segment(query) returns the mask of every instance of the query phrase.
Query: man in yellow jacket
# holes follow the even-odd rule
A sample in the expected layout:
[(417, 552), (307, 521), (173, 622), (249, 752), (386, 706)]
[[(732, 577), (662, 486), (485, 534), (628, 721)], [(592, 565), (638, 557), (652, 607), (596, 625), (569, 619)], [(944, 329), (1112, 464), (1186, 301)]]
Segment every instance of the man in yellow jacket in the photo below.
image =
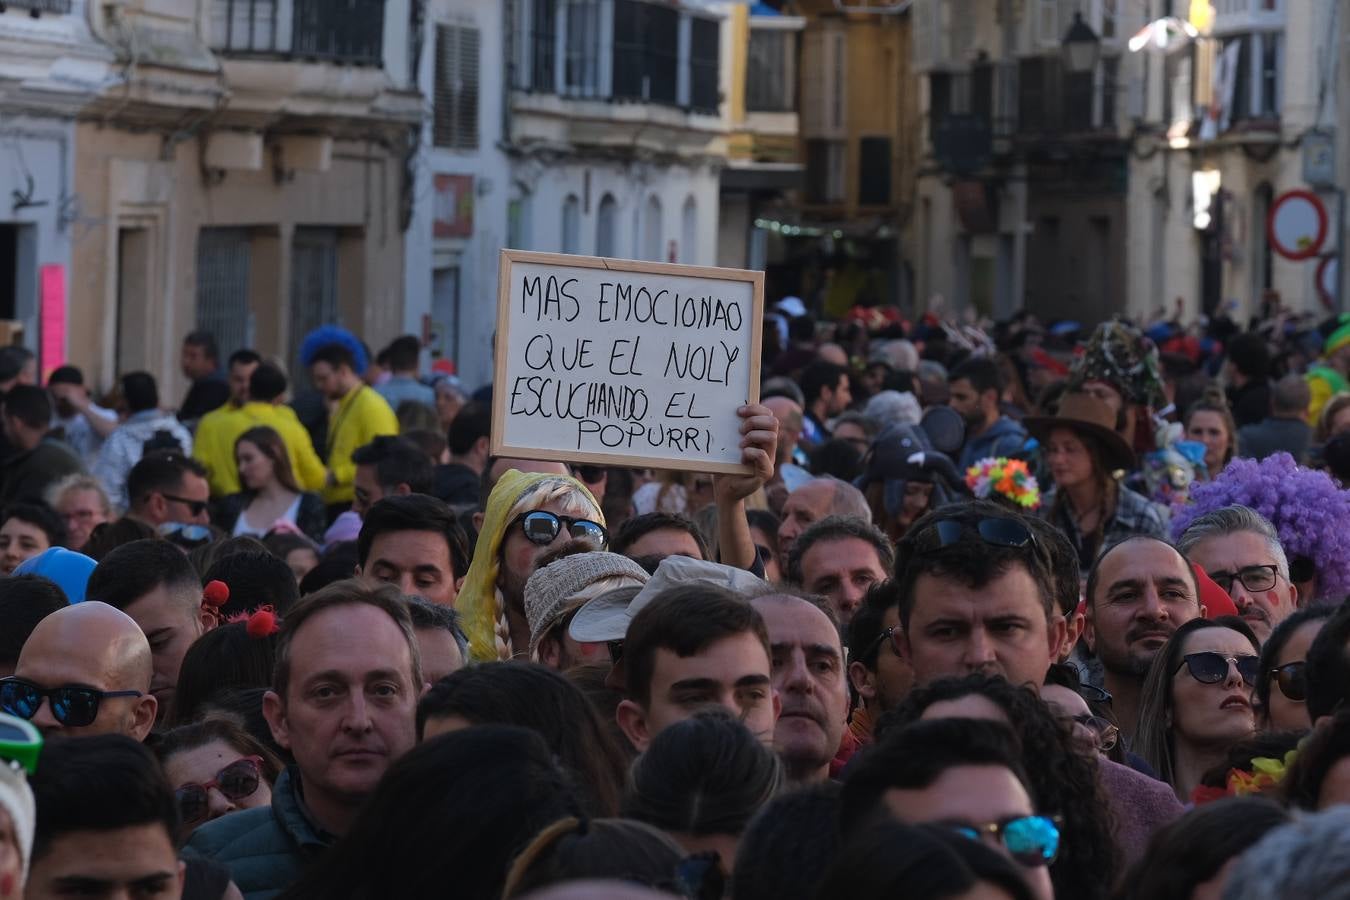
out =
[(322, 495), (329, 508), (349, 505), (353, 499), (355, 470), (352, 455), (355, 450), (381, 435), (398, 435), (399, 427), (395, 414), (384, 399), (360, 379), (367, 365), (367, 355), (363, 346), (349, 331), (333, 326), (324, 326), (308, 334), (301, 347), (301, 362), (309, 369), (314, 385), (324, 396), (330, 407), (327, 436), (328, 477)]
[(282, 404), (288, 385), (285, 373), (273, 364), (264, 363), (254, 366), (239, 405), (230, 404), (206, 415), (200, 422), (194, 446), (194, 456), (207, 469), (212, 498), (220, 498), (239, 492), (241, 488), (235, 456), (235, 443), (242, 434), (254, 427), (267, 426), (277, 431), (286, 446), (292, 470), (300, 487), (307, 491), (320, 492), (326, 484), (327, 471), (314, 449), (310, 436), (291, 408)]

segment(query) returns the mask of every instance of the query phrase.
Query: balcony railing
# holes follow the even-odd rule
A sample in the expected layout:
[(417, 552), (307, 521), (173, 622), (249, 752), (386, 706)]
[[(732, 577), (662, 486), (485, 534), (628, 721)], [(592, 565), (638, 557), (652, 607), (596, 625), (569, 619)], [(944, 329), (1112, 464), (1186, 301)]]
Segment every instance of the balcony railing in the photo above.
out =
[(70, 14), (72, 7), (72, 0), (3, 0), (0, 4), (0, 8), (11, 8), (31, 11), (34, 16), (44, 13), (63, 14)]
[(290, 57), (356, 65), (380, 66), (382, 60), (385, 0), (212, 0), (212, 46), (228, 54)]

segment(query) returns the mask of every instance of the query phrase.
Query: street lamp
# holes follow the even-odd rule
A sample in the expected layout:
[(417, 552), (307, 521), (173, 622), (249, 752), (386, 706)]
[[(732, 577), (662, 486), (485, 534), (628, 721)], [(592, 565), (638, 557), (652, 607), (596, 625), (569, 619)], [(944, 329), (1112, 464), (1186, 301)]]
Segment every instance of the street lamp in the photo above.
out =
[(1083, 19), (1081, 13), (1076, 12), (1073, 22), (1063, 38), (1062, 47), (1063, 64), (1068, 72), (1075, 73), (1085, 73), (1094, 71), (1100, 54), (1100, 38)]

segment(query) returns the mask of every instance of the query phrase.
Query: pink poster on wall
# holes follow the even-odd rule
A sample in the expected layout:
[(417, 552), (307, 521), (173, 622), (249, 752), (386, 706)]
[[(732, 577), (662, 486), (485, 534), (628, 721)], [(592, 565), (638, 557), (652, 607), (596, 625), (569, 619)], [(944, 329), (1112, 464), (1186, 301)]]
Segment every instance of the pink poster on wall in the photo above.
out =
[(40, 291), (40, 362), (43, 384), (53, 370), (65, 364), (66, 312), (65, 266), (58, 264), (41, 266)]

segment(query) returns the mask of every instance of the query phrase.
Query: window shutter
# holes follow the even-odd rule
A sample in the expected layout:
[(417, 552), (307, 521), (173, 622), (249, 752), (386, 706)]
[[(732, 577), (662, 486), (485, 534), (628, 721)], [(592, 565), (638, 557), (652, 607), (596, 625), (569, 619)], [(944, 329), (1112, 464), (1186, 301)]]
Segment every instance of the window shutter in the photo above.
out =
[(479, 147), (478, 109), (479, 98), (480, 31), (470, 27), (438, 25), (437, 30), (434, 93), (433, 142), (436, 147), (473, 151)]
[(458, 87), (458, 103), (456, 109), (456, 149), (475, 150), (479, 148), (479, 77), (480, 55), (480, 32), (477, 28), (460, 27), (459, 32)]

